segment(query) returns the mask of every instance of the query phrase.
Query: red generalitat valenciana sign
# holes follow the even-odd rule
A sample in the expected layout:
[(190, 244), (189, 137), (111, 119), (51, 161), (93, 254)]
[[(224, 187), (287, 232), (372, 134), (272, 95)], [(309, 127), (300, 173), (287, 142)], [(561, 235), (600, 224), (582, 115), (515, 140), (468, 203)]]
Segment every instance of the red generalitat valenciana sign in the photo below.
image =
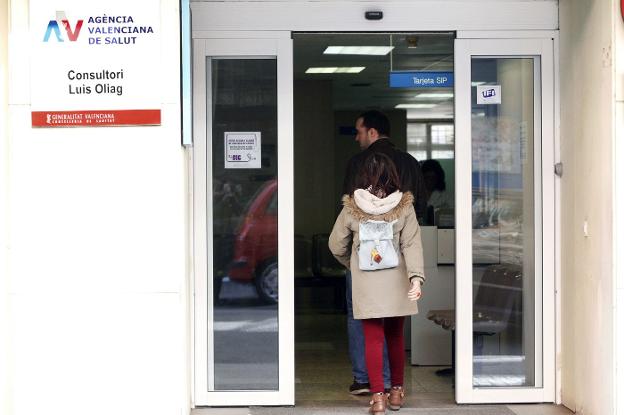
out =
[(69, 111), (32, 111), (32, 127), (90, 127), (113, 126), (148, 125), (160, 125), (161, 121), (161, 110), (157, 109), (142, 109), (138, 110), (91, 110)]

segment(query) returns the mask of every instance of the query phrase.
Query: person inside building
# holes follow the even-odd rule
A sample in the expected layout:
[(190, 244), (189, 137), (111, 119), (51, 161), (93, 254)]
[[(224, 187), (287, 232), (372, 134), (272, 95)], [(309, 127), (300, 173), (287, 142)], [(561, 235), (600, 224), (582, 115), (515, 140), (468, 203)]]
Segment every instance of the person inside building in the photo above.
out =
[[(403, 192), (395, 164), (388, 155), (378, 152), (368, 152), (355, 177), (355, 191), (343, 197), (343, 208), (336, 221), (329, 238), (329, 249), (339, 262), (351, 271), (353, 311), (354, 319), (361, 320), (365, 341), (365, 359), (372, 396), (370, 412), (376, 415), (385, 414), (387, 405), (393, 410), (399, 410), (404, 402), (405, 393), (403, 387), (405, 358), (403, 328), (404, 317), (418, 313), (416, 300), (421, 298), (421, 285), (425, 280), (420, 229), (413, 204), (413, 197), (410, 191)], [(387, 395), (384, 390), (383, 369), (383, 351), (384, 339), (387, 345), (390, 368), (391, 388)]]
[(421, 168), (424, 179), (427, 195), (427, 207), (431, 206), (435, 209), (442, 208), (452, 208), (454, 204), (453, 195), (449, 194), (446, 190), (445, 173), (439, 161), (433, 159), (423, 161)]
[[(390, 123), (388, 117), (380, 111), (371, 110), (358, 115), (355, 125), (357, 131), (355, 139), (362, 151), (354, 156), (348, 161), (343, 185), (343, 195), (353, 194), (356, 189), (356, 181), (359, 169), (364, 160), (373, 152), (383, 153), (392, 159), (398, 174), (401, 188), (412, 193), (414, 201), (413, 203), (419, 223), (423, 223), (427, 208), (427, 197), (425, 184), (419, 162), (412, 155), (397, 148), (390, 139)], [(346, 276), (346, 290), (347, 324), (349, 353), (352, 369), (353, 381), (349, 388), (349, 392), (356, 395), (370, 393), (369, 377), (367, 373), (364, 354), (364, 337), (361, 322), (353, 318), (352, 295), (352, 283), (351, 272), (347, 269)], [(390, 386), (390, 378), (386, 347), (384, 345), (384, 382), (387, 390)]]

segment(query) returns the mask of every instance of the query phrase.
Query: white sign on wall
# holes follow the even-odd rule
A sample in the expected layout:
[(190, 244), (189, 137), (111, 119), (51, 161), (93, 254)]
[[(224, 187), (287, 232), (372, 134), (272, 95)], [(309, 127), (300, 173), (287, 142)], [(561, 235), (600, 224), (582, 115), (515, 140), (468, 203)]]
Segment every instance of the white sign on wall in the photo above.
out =
[(225, 168), (261, 168), (261, 132), (224, 132), (225, 148)]
[(160, 0), (146, 0), (91, 2), (72, 0), (30, 0), (31, 64), (31, 106), (33, 127), (100, 126), (127, 125), (159, 125), (161, 116), (160, 110), (161, 98), (159, 93), (160, 75)]
[(477, 104), (481, 105), (484, 104), (501, 104), (501, 85), (477, 85)]

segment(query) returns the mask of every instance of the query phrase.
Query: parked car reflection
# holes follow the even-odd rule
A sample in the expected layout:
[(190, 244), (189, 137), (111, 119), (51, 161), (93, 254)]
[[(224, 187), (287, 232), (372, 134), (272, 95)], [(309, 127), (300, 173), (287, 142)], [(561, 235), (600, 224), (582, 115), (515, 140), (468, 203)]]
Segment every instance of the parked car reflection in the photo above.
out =
[(234, 237), (233, 257), (228, 269), (228, 276), (231, 281), (246, 283), (253, 283), (260, 299), (266, 303), (274, 304), (278, 301), (277, 214), (277, 180), (270, 180), (263, 185), (249, 204), (241, 223)]

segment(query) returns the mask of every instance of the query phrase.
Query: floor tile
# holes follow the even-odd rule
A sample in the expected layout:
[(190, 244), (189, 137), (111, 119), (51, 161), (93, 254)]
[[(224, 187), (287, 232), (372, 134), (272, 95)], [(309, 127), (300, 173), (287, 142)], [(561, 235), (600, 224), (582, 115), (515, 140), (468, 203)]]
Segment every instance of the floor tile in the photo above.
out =
[[(369, 396), (353, 396), (347, 392), (352, 380), (346, 335), (346, 319), (344, 315), (326, 312), (321, 314), (309, 310), (296, 313), (296, 346), (295, 355), (296, 369), (296, 405), (292, 407), (211, 408), (195, 409), (191, 415), (299, 415), (368, 414)], [(439, 367), (423, 367), (406, 364), (405, 377), (406, 403), (399, 413), (403, 415), (569, 415), (573, 414), (564, 407), (552, 405), (456, 405), (454, 395), (454, 379), (450, 377), (441, 377), (435, 374)]]
[(529, 404), (523, 405), (507, 405), (516, 415), (570, 415), (574, 413), (563, 406), (559, 405)]

